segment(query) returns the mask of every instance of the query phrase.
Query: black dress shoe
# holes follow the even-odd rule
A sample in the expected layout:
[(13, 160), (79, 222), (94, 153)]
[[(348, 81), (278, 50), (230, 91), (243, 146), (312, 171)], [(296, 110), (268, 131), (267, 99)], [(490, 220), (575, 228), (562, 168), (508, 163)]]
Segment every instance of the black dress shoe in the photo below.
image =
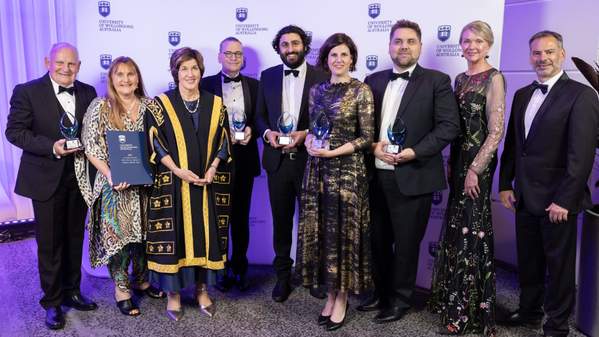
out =
[(543, 316), (543, 312), (537, 312), (528, 314), (525, 314), (519, 311), (513, 311), (515, 312), (508, 313), (508, 315), (504, 317), (498, 317), (497, 322), (499, 325), (510, 326), (521, 326), (526, 327), (530, 329), (536, 329), (540, 328), (542, 322)]
[(407, 313), (408, 309), (395, 306), (394, 306), (381, 310), (373, 319), (374, 322), (379, 324), (391, 322), (399, 320)]
[(97, 304), (80, 294), (73, 294), (64, 298), (62, 303), (64, 306), (71, 307), (77, 310), (82, 311), (89, 311), (97, 309)]
[(364, 312), (367, 312), (379, 310), (381, 307), (381, 302), (378, 296), (374, 295), (371, 295), (363, 301), (362, 301), (360, 305), (356, 307), (356, 310)]
[(323, 299), (327, 297), (327, 295), (324, 290), (320, 287), (311, 287), (310, 290), (310, 295), (314, 297), (319, 299)]
[(47, 309), (46, 308), (46, 312), (45, 323), (48, 328), (52, 330), (58, 330), (64, 328), (65, 322), (64, 316), (60, 306), (56, 307), (51, 307)]
[(319, 315), (318, 320), (318, 325), (321, 326), (328, 324), (329, 321), (331, 316), (330, 315), (326, 316), (323, 315)]
[(237, 274), (239, 275), (235, 275), (235, 283), (238, 289), (243, 292), (248, 290), (249, 288), (249, 284), (246, 274)]
[(272, 299), (276, 302), (282, 302), (286, 301), (290, 294), (292, 290), (291, 286), (288, 280), (278, 280), (272, 292)]

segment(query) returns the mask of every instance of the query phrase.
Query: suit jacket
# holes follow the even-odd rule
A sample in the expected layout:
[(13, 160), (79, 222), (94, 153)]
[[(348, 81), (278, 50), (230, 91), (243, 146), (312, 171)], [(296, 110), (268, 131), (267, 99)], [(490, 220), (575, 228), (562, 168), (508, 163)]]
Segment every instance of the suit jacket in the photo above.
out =
[(501, 160), (499, 187), (499, 191), (514, 190), (517, 203), (523, 202), (527, 210), (535, 215), (542, 216), (546, 214), (545, 210), (552, 202), (567, 209), (571, 213), (577, 213), (590, 205), (590, 194), (587, 183), (594, 161), (597, 135), (599, 123), (599, 103), (595, 91), (580, 83), (572, 80), (564, 73), (549, 92), (534, 118), (527, 137), (525, 137), (524, 115), (534, 90), (532, 84), (522, 88), (515, 93)]
[[(259, 135), (254, 124), (254, 120), (257, 94), (258, 90), (258, 81), (253, 78), (240, 75), (244, 101), (244, 110), (247, 120), (247, 126), (251, 127), (252, 131), (252, 137), (247, 145), (237, 144), (233, 145), (233, 158), (235, 162), (236, 174), (248, 174), (252, 176), (256, 176), (260, 175), (260, 166), (257, 142)], [(222, 74), (220, 71), (218, 74), (203, 78), (201, 82), (201, 88), (217, 96), (222, 97)]]
[[(267, 129), (278, 131), (277, 120), (281, 114), (283, 82), (283, 64), (269, 68), (262, 72), (258, 92), (258, 96), (256, 108), (256, 118), (255, 122), (260, 136), (262, 136)], [(309, 128), (309, 116), (308, 111), (309, 91), (312, 86), (326, 81), (329, 77), (326, 73), (307, 63), (307, 70), (298, 121), (297, 130), (304, 130)], [(281, 149), (275, 149), (268, 144), (264, 144), (262, 164), (266, 171), (270, 173), (276, 171), (280, 165), (282, 154)], [(298, 148), (298, 160), (307, 161), (307, 153), (303, 145)]]
[[(53, 155), (53, 143), (63, 138), (59, 127), (60, 119), (64, 111), (56, 96), (48, 73), (42, 77), (15, 87), (10, 101), (10, 107), (5, 134), (9, 142), (23, 150), (14, 193), (39, 201), (48, 200), (55, 192), (61, 179), (66, 163), (73, 166), (73, 161), (66, 157), (58, 159)], [(95, 89), (91, 86), (75, 80), (74, 85), (76, 89), (76, 118), (81, 126), (84, 113), (91, 102), (97, 95)]]
[[(397, 183), (402, 194), (410, 196), (431, 193), (447, 187), (441, 151), (460, 133), (458, 107), (452, 90), (449, 76), (443, 73), (421, 67), (417, 65), (410, 77), (401, 101), (397, 114), (396, 120), (401, 117), (407, 126), (407, 135), (404, 146), (414, 149), (417, 159), (406, 163), (397, 165), (394, 170)], [(392, 72), (390, 69), (374, 73), (366, 77), (365, 81), (371, 88), (374, 96), (375, 116), (375, 140), (379, 142), (383, 97)], [(368, 161), (368, 166), (372, 172), (375, 168), (374, 156), (370, 155)]]

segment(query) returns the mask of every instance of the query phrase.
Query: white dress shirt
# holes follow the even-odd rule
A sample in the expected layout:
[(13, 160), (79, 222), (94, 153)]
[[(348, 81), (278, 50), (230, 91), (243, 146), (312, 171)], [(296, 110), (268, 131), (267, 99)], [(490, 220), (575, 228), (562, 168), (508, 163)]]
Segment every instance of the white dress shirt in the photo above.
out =
[[(227, 110), (229, 120), (229, 124), (231, 133), (235, 132), (233, 125), (233, 117), (235, 113), (241, 112), (245, 112), (243, 90), (241, 81), (239, 82), (233, 82), (233, 81), (226, 83), (224, 81), (225, 76), (229, 77), (227, 74), (223, 73), (222, 80), (221, 78), (222, 84), (223, 103)], [(239, 74), (235, 75), (239, 77)]]
[[(56, 96), (59, 102), (66, 113), (72, 124), (75, 120), (76, 104), (76, 100), (75, 96), (63, 91), (63, 92), (59, 94), (59, 84), (55, 82), (51, 77), (50, 79)], [(75, 85), (71, 84), (70, 86), (67, 86), (67, 88), (73, 87)]]
[[(388, 83), (384, 94), (381, 111), (381, 125), (379, 133), (379, 141), (388, 140), (387, 130), (390, 124), (394, 123), (401, 103), (402, 98), (409, 81), (398, 77), (396, 80), (390, 81)], [(396, 168), (377, 158), (376, 157), (375, 162), (376, 169), (393, 170)], [(410, 75), (411, 76), (416, 66), (416, 64), (407, 69)], [(394, 65), (393, 73), (401, 73)]]
[(298, 123), (304, 87), (307, 70), (307, 65), (305, 60), (298, 68), (292, 69), (283, 64), (283, 71), (288, 70), (299, 70), (299, 74), (296, 78), (292, 73), (286, 76), (283, 72), (282, 105), (281, 109), (282, 113), (286, 112), (292, 114), (295, 118), (295, 123), (293, 131), (297, 131), (297, 123)]
[(530, 100), (525, 112), (524, 122), (525, 126), (525, 137), (527, 137), (531, 126), (537, 112), (554, 85), (564, 73), (563, 70), (546, 81), (540, 84), (545, 84), (549, 87), (547, 91), (544, 95), (540, 89), (536, 89), (533, 93)]

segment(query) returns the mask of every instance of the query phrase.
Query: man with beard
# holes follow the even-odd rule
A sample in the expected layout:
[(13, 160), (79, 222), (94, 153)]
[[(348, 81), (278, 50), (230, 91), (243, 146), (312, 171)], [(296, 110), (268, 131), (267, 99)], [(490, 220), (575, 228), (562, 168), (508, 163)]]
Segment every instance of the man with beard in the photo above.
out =
[[(310, 65), (305, 60), (305, 56), (310, 50), (311, 37), (300, 27), (289, 25), (281, 29), (272, 41), (273, 47), (284, 63), (267, 69), (261, 73), (256, 110), (256, 126), (264, 142), (263, 158), (262, 163), (267, 172), (269, 194), (273, 223), (273, 243), (275, 254), (273, 265), (277, 275), (277, 282), (272, 292), (272, 299), (277, 302), (284, 302), (292, 291), (290, 280), (293, 261), (290, 256), (295, 205), (298, 201), (307, 157), (307, 153), (303, 143), (309, 127), (308, 102), (309, 90), (313, 85), (325, 81), (328, 77), (325, 73)], [(283, 134), (279, 132), (278, 119), (283, 113), (288, 113), (294, 116), (295, 120), (289, 144), (281, 144), (279, 138)], [(311, 288), (310, 292), (314, 297), (325, 298), (324, 292), (317, 288)]]
[[(425, 232), (431, 209), (432, 193), (446, 188), (446, 183), (441, 152), (460, 132), (458, 109), (452, 90), (449, 76), (438, 71), (422, 68), (417, 64), (421, 49), (421, 32), (417, 23), (401, 20), (394, 24), (390, 31), (389, 53), (394, 65), (392, 69), (381, 71), (370, 75), (364, 80), (373, 90), (375, 109), (375, 141), (369, 166), (373, 178), (371, 189), (373, 272), (376, 291), (356, 309), (364, 311), (380, 310), (373, 320), (378, 324), (401, 319), (411, 306), (410, 301), (415, 285), (420, 244)], [(386, 153), (386, 146), (389, 142), (387, 131), (389, 126), (395, 129), (405, 126), (407, 132), (403, 148), (398, 154)]]
[(574, 304), (577, 233), (577, 215), (591, 204), (590, 193), (586, 183), (593, 166), (599, 119), (599, 104), (596, 93), (589, 87), (570, 79), (562, 69), (565, 56), (562, 35), (551, 31), (540, 31), (529, 39), (530, 62), (538, 78), (533, 83), (520, 89), (515, 93), (502, 155), (499, 178), (500, 200), (505, 207), (515, 211), (516, 239), (520, 289), (519, 309), (498, 323), (508, 325), (521, 325), (537, 329), (543, 320), (543, 312), (547, 317), (543, 325), (543, 336), (567, 336), (569, 332), (568, 320)]

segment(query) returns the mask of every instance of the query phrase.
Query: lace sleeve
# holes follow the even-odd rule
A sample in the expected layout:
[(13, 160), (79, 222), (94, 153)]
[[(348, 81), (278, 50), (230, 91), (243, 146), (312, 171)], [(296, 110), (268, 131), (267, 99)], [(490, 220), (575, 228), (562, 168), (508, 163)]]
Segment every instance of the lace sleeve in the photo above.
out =
[(374, 138), (374, 110), (373, 95), (369, 86), (365, 84), (362, 84), (359, 89), (357, 95), (357, 107), (359, 131), (359, 137), (355, 139), (351, 142), (355, 152), (368, 149), (372, 143)]
[(505, 82), (502, 74), (498, 72), (492, 77), (486, 96), (486, 112), (488, 124), (488, 134), (484, 142), (472, 163), (471, 162), (470, 168), (479, 175), (486, 169), (496, 152), (499, 144), (503, 136), (504, 131), (505, 97)]
[(101, 98), (96, 98), (89, 106), (84, 116), (81, 134), (82, 141), (85, 150), (85, 154), (96, 158), (106, 162), (108, 157), (106, 141), (104, 137), (104, 131), (102, 126), (101, 117), (102, 110), (107, 101)]

